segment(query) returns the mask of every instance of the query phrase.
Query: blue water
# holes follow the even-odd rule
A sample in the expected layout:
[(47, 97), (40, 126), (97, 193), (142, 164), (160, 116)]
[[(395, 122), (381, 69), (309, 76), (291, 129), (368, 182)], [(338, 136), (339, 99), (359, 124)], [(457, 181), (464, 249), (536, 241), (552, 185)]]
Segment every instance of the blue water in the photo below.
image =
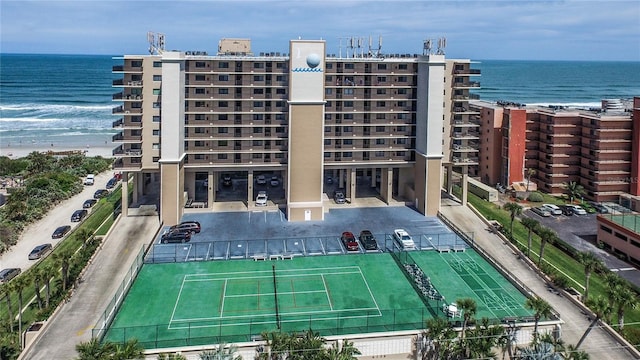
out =
[[(111, 125), (117, 118), (111, 115), (111, 108), (118, 104), (111, 101), (112, 94), (120, 91), (112, 86), (112, 81), (121, 75), (111, 73), (112, 66), (122, 62), (109, 56), (0, 54), (0, 146), (5, 147), (12, 144), (101, 145), (111, 141), (112, 130)], [(481, 70), (482, 74), (478, 79), (481, 83), (481, 89), (474, 91), (483, 99), (492, 101), (501, 100), (530, 104), (572, 105), (586, 107), (597, 107), (604, 98), (629, 98), (640, 95), (640, 62), (581, 62), (559, 61), (501, 61), (491, 60), (477, 62), (471, 67)]]

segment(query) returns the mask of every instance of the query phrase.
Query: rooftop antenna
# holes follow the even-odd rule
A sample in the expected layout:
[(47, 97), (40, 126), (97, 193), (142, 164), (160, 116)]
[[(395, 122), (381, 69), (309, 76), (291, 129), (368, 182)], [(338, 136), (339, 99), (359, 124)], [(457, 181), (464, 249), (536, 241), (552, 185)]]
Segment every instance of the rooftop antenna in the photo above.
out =
[(382, 40), (382, 36), (380, 35), (379, 34), (378, 42), (378, 46), (377, 48), (373, 48), (372, 36), (369, 36), (369, 47), (368, 56), (371, 57), (381, 57)]
[(165, 42), (164, 34), (160, 33), (157, 33), (149, 31), (147, 35), (148, 40), (149, 44), (149, 53), (152, 55), (159, 55), (164, 52)]
[(423, 55), (431, 55), (432, 53), (432, 40), (430, 39), (425, 39), (423, 42)]
[(444, 48), (445, 50), (446, 44), (446, 38), (444, 37), (442, 37), (438, 39), (437, 48), (437, 55), (445, 55)]

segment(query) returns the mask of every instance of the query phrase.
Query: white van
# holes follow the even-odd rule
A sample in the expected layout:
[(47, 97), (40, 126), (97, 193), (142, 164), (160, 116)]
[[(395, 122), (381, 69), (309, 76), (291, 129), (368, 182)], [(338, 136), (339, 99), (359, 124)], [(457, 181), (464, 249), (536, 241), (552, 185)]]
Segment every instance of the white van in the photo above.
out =
[(549, 212), (553, 215), (562, 215), (562, 210), (557, 206), (553, 204), (543, 204), (540, 208)]
[(84, 185), (94, 185), (95, 179), (95, 175), (93, 174), (88, 174), (85, 179), (84, 181)]

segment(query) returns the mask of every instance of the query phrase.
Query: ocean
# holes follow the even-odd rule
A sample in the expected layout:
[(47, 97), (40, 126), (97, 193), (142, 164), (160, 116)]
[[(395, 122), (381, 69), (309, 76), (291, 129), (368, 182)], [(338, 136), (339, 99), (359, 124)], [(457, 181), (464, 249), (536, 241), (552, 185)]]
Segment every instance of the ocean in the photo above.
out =
[[(110, 126), (117, 118), (110, 113), (117, 103), (112, 101), (112, 94), (120, 91), (112, 86), (112, 81), (121, 75), (111, 73), (112, 66), (121, 64), (120, 60), (113, 60), (112, 56), (0, 54), (0, 149), (27, 147), (75, 148), (79, 149), (92, 146), (111, 146), (111, 136), (116, 133)], [(473, 92), (485, 100), (492, 101), (502, 100), (532, 105), (557, 105), (583, 107), (599, 107), (602, 99), (629, 99), (640, 94), (640, 62), (520, 61), (479, 60), (471, 68), (482, 70), (479, 79), (482, 88)]]

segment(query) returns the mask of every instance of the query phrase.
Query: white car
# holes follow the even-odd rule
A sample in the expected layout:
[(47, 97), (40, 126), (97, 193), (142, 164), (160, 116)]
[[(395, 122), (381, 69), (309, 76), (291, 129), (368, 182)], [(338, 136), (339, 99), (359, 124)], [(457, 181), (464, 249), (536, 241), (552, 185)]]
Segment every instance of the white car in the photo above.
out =
[(257, 196), (256, 199), (255, 205), (258, 206), (266, 206), (267, 204), (268, 195), (267, 194), (265, 191), (259, 191)]
[(93, 174), (88, 174), (85, 179), (84, 181), (84, 185), (94, 185), (95, 181), (95, 175)]
[(557, 206), (553, 204), (543, 204), (540, 208), (544, 210), (546, 210), (553, 215), (562, 215), (562, 210)]
[(394, 232), (393, 236), (395, 240), (401, 247), (401, 248), (406, 250), (415, 249), (415, 244), (411, 236), (403, 229), (395, 229)]
[(579, 215), (586, 215), (587, 213), (585, 209), (577, 205), (567, 205), (567, 207), (570, 207), (573, 211), (574, 214)]

